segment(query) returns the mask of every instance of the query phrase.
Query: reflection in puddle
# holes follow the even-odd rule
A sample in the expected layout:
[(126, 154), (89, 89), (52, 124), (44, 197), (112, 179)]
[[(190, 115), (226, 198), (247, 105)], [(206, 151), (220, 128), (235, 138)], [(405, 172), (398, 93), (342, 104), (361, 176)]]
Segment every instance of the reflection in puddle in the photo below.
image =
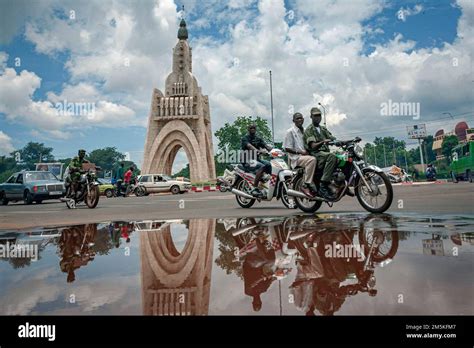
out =
[[(474, 304), (472, 298), (474, 223), (473, 217), (453, 217), (441, 218), (354, 214), (322, 214), (314, 217), (204, 219), (126, 222), (113, 222), (53, 228), (41, 228), (25, 232), (0, 231), (0, 315), (31, 314), (134, 314), (157, 315), (261, 314), (351, 315), (361, 314), (474, 314)], [(18, 252), (22, 247), (37, 251), (36, 257)]]

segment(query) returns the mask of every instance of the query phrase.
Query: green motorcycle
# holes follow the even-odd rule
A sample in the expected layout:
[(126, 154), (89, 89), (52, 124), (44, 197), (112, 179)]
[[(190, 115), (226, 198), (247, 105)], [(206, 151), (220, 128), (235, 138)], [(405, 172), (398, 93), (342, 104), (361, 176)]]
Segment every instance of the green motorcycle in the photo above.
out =
[[(338, 164), (332, 176), (330, 187), (333, 192), (335, 198), (331, 200), (318, 196), (311, 197), (302, 192), (304, 168), (300, 168), (296, 169), (292, 180), (287, 189), (287, 195), (295, 197), (295, 204), (303, 211), (313, 213), (319, 209), (324, 201), (331, 207), (346, 195), (352, 197), (356, 196), (363, 208), (372, 213), (381, 213), (386, 211), (391, 205), (393, 198), (393, 191), (391, 183), (389, 179), (382, 169), (376, 166), (367, 164), (364, 159), (364, 155), (362, 147), (357, 144), (362, 140), (357, 137), (355, 139), (347, 141), (332, 141), (327, 144), (339, 147), (339, 151), (335, 153), (338, 160)], [(322, 173), (315, 173), (314, 177), (314, 181), (318, 189)]]

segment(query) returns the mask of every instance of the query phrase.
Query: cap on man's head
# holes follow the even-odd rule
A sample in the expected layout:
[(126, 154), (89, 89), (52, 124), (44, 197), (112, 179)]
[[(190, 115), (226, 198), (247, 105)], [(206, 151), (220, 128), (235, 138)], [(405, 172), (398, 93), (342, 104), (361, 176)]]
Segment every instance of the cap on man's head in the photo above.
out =
[(303, 117), (303, 116), (300, 112), (296, 112), (295, 114), (294, 112), (293, 119), (294, 120), (299, 117)]
[(82, 149), (81, 148), (78, 152), (78, 154), (82, 154), (81, 153), (85, 154), (86, 152), (86, 150)]
[(321, 112), (319, 108), (315, 107), (311, 108), (310, 114), (313, 115), (321, 115)]

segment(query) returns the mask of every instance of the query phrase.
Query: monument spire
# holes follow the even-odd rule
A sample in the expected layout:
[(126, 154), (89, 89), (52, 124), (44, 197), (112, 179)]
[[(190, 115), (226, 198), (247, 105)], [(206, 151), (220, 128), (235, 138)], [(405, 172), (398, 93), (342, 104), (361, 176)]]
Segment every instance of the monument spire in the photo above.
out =
[(179, 40), (187, 40), (188, 38), (188, 32), (186, 27), (186, 23), (184, 17), (184, 4), (182, 7), (182, 18), (180, 23), (180, 27), (178, 31), (178, 35), (177, 36)]

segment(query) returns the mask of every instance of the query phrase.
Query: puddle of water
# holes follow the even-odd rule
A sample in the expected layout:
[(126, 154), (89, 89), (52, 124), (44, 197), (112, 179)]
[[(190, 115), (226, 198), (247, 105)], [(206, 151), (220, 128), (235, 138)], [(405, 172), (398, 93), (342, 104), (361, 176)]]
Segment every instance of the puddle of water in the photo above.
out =
[(114, 315), (217, 315), (221, 314), (308, 315), (347, 315), (384, 314), (427, 315), (474, 314), (473, 290), (474, 268), (474, 217), (419, 217), (355, 214), (321, 214), (315, 217), (200, 219), (126, 222), (122, 221), (52, 228), (41, 228), (20, 232), (0, 231), (0, 315), (16, 315), (20, 314), (81, 315), (109, 314)]

